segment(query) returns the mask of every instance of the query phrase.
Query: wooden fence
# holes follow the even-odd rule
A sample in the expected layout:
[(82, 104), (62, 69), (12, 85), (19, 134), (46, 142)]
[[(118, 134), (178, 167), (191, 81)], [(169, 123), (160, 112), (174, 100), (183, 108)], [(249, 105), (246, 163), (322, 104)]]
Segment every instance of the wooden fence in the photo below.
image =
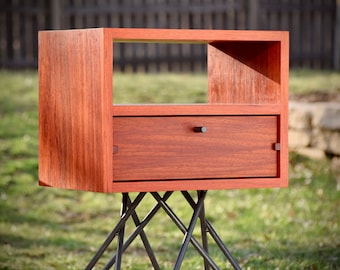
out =
[[(299, 67), (319, 69), (331, 69), (340, 70), (340, 0), (181, 0), (22, 0), (0, 0), (0, 68), (37, 68), (37, 31), (48, 29), (65, 29), (99, 27), (142, 27), (155, 28), (248, 29), (271, 30), (290, 30), (290, 63), (292, 67)], [(204, 46), (193, 44), (115, 44), (115, 68), (124, 71), (203, 71), (206, 67), (206, 50)]]

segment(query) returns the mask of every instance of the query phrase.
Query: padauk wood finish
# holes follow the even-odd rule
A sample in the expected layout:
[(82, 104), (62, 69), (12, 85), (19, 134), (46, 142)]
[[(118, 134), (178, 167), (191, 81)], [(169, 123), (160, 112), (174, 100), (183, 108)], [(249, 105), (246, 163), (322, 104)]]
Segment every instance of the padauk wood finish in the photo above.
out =
[(244, 104), (280, 104), (280, 42), (234, 42), (215, 42), (208, 45), (208, 69), (209, 101), (211, 103)]
[[(113, 178), (119, 181), (127, 181), (191, 179), (212, 179), (258, 177), (277, 177), (277, 152), (273, 149), (273, 145), (277, 140), (277, 116), (203, 116), (197, 115), (195, 116), (118, 117), (113, 117), (113, 125), (115, 129), (113, 141), (117, 148), (117, 152), (113, 156)], [(206, 132), (202, 133), (193, 131), (195, 127), (206, 127)]]
[[(278, 187), (287, 186), (288, 151), (287, 138), (288, 78), (288, 33), (275, 31), (186, 30), (170, 29), (97, 29), (50, 31), (39, 31), (39, 184), (55, 187), (102, 192), (115, 192), (208, 189)], [(114, 42), (143, 42), (206, 43), (208, 47), (208, 104), (194, 105), (112, 105), (112, 66)], [(194, 134), (186, 129), (186, 123), (195, 124), (199, 121), (210, 126), (208, 134)], [(167, 159), (161, 149), (175, 145)], [(273, 151), (272, 143), (280, 143), (281, 151)], [(154, 148), (150, 155), (145, 155), (151, 142)], [(119, 146), (118, 153), (113, 155), (115, 145)], [(172, 131), (168, 134), (163, 131), (167, 126)], [(126, 146), (130, 154), (123, 151)], [(181, 163), (183, 167), (175, 173)]]
[(65, 31), (39, 32), (39, 181), (45, 185), (65, 188), (98, 191), (104, 191), (107, 183), (104, 179), (112, 179), (111, 150), (107, 145), (107, 141), (112, 141), (112, 122), (111, 107), (112, 93), (111, 88), (112, 68), (111, 61), (104, 60), (112, 58), (112, 45), (106, 39), (102, 30), (75, 30), (71, 32)]

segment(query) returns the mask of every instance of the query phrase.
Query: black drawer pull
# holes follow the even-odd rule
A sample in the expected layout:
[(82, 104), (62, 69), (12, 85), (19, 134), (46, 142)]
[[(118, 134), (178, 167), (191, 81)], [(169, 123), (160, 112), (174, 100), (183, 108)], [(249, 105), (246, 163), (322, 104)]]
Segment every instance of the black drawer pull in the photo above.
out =
[(194, 127), (194, 132), (199, 133), (203, 133), (207, 132), (207, 128), (203, 126), (199, 127)]

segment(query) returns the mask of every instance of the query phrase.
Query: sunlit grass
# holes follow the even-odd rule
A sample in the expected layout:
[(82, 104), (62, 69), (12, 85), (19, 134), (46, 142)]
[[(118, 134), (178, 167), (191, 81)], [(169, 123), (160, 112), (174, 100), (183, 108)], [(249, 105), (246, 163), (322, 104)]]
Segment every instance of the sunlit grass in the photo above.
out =
[[(117, 73), (113, 75), (114, 95), (114, 103), (203, 103), (207, 102), (207, 95), (208, 83), (206, 74), (192, 74), (188, 73), (180, 74), (169, 73), (157, 74), (127, 74)], [(340, 92), (340, 73), (335, 71), (292, 70), (290, 71), (289, 86), (290, 94), (304, 94), (314, 92)]]
[(207, 103), (207, 92), (208, 84), (206, 74), (192, 74), (188, 73), (180, 74), (171, 73), (155, 74), (128, 74), (116, 73), (113, 77), (114, 99), (114, 103), (150, 103), (148, 104), (157, 103)]
[(340, 92), (340, 72), (334, 71), (324, 71), (302, 70), (293, 70), (290, 74), (289, 85), (289, 89), (291, 93), (296, 94), (307, 93), (312, 92), (319, 91), (336, 92), (334, 91)]
[[(0, 78), (0, 269), (83, 269), (114, 225), (118, 221), (121, 194), (100, 194), (88, 192), (70, 191), (41, 187), (37, 186), (37, 172), (38, 168), (37, 155), (37, 100), (37, 72), (10, 72), (0, 71)], [(340, 217), (339, 213), (340, 195), (336, 188), (336, 181), (330, 169), (329, 160), (314, 161), (292, 153), (290, 157), (290, 186), (286, 189), (233, 190), (208, 192), (206, 203), (207, 215), (226, 244), (244, 269), (336, 269), (340, 264)], [(152, 75), (148, 76), (118, 75), (117, 81), (126, 92), (117, 97), (117, 102), (178, 102), (205, 102), (206, 79), (204, 75), (183, 75)], [(179, 250), (183, 235), (161, 210), (145, 229), (162, 269), (172, 269)], [(123, 257), (123, 269), (151, 269), (150, 264), (139, 237)], [(184, 203), (180, 193), (175, 193), (169, 200), (169, 204), (177, 214), (187, 223), (191, 214), (190, 208)], [(191, 245), (185, 257), (182, 269), (202, 269), (202, 261)], [(291, 84), (296, 78), (302, 81), (305, 73), (306, 88), (312, 79), (311, 72), (317, 77), (318, 72), (295, 71), (291, 72)], [(222, 269), (231, 269), (217, 248), (213, 244), (209, 250)], [(154, 204), (153, 198), (149, 195), (138, 210), (141, 219)], [(329, 79), (323, 80), (324, 88), (332, 88), (333, 82)], [(135, 227), (130, 221), (126, 229), (128, 234)], [(305, 85), (301, 83), (294, 91), (312, 91), (299, 89)], [(106, 259), (114, 252), (116, 244), (114, 243)], [(194, 235), (199, 238), (197, 229)], [(105, 259), (100, 266), (106, 263)]]

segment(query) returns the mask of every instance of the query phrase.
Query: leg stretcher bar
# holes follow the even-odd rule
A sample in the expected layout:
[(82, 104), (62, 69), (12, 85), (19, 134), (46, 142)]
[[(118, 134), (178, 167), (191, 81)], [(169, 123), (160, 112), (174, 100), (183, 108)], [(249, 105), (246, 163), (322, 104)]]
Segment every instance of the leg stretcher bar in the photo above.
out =
[[(151, 221), (159, 209), (163, 209), (184, 235), (184, 238), (173, 269), (176, 270), (180, 269), (182, 263), (189, 244), (190, 242), (202, 257), (204, 261), (204, 270), (214, 269), (215, 270), (220, 269), (209, 255), (208, 250), (208, 243), (207, 234), (209, 233), (216, 244), (234, 269), (238, 270), (242, 269), (233, 257), (211, 224), (206, 218), (205, 213), (204, 200), (208, 191), (197, 191), (197, 203), (188, 191), (182, 191), (181, 193), (193, 210), (193, 213), (188, 227), (186, 227), (169, 206), (166, 202), (174, 192), (168, 191), (161, 196), (158, 192), (149, 192), (157, 203), (141, 221), (137, 215), (136, 209), (147, 193), (143, 192), (139, 193), (132, 202), (128, 193), (123, 193), (120, 219), (116, 225), (92, 259), (88, 264), (85, 269), (90, 270), (95, 266), (115, 237), (117, 236), (118, 240), (117, 249), (115, 253), (109, 260), (103, 269), (110, 269), (114, 266), (116, 270), (121, 270), (122, 256), (124, 252), (137, 236), (140, 236), (153, 268), (157, 270), (161, 269), (155, 256), (148, 239), (144, 231), (144, 227)], [(136, 226), (135, 230), (131, 233), (124, 242), (125, 225), (127, 220), (131, 217)], [(198, 218), (200, 219), (202, 245), (193, 235), (194, 228)]]

